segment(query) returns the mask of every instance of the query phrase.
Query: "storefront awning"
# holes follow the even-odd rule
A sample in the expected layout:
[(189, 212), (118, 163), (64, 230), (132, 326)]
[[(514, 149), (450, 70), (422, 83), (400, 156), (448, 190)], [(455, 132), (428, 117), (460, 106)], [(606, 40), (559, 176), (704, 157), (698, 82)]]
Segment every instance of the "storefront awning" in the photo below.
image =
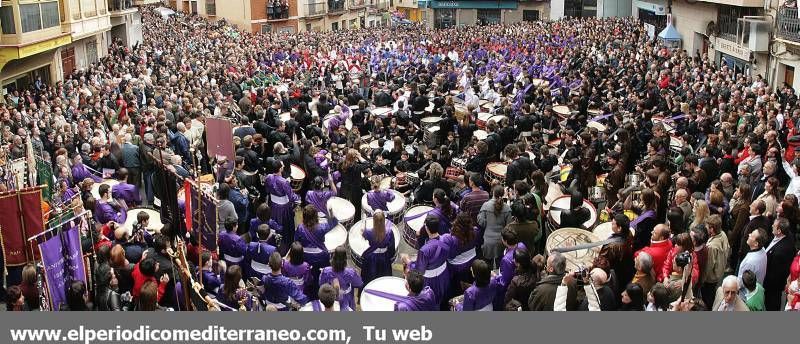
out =
[(665, 29), (661, 31), (658, 35), (659, 39), (670, 41), (674, 41), (681, 40), (682, 38), (680, 34), (674, 27), (671, 23), (668, 23), (668, 24)]

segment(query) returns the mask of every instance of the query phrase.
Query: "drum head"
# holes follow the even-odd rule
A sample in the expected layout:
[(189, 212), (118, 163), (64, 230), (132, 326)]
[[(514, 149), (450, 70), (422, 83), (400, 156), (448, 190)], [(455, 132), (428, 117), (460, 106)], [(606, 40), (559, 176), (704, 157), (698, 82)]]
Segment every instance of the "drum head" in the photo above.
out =
[(340, 222), (345, 222), (349, 221), (353, 219), (355, 215), (355, 207), (350, 202), (343, 198), (337, 197), (332, 197), (327, 201), (327, 206), (331, 208), (334, 215)]
[(563, 193), (559, 184), (551, 182), (549, 183), (548, 192), (545, 199), (548, 203), (542, 207), (546, 210), (549, 209), (555, 200), (563, 196)]
[(592, 121), (587, 123), (587, 127), (590, 127), (595, 128), (600, 132), (605, 132), (606, 130), (606, 126), (598, 122)]
[(500, 122), (504, 119), (508, 117), (501, 115), (498, 115), (490, 117), (488, 121), (495, 121), (495, 123), (500, 124)]
[(406, 212), (404, 216), (404, 220), (406, 227), (411, 229), (419, 234), (425, 223), (426, 215), (419, 216), (411, 220), (405, 220), (407, 219), (421, 214), (430, 212), (434, 208), (429, 206), (416, 206), (411, 208)]
[[(380, 277), (370, 282), (364, 287), (364, 291), (370, 290), (374, 290), (401, 296), (405, 296), (409, 294), (405, 287), (405, 281), (403, 278), (395, 277)], [(374, 295), (366, 292), (362, 292), (360, 297), (361, 311), (393, 311), (394, 309), (395, 301)]]
[[(553, 201), (550, 207), (548, 214), (550, 221), (556, 224), (560, 225), (560, 219), (562, 210), (570, 209), (570, 205), (571, 195), (565, 195), (560, 197)], [(595, 207), (589, 201), (584, 199), (583, 202), (583, 207), (589, 210), (590, 214), (590, 218), (583, 225), (588, 229), (592, 228), (597, 220), (597, 212)]]
[(291, 164), (290, 169), (291, 167), (291, 173), (290, 171), (291, 179), (296, 180), (302, 180), (306, 178), (306, 174), (304, 170), (300, 167), (294, 164)]
[(432, 124), (437, 123), (441, 121), (441, 118), (437, 117), (424, 117), (426, 118), (422, 118), (420, 121), (424, 127), (427, 124)]
[(487, 169), (491, 174), (496, 176), (503, 177), (506, 175), (507, 169), (507, 164), (503, 163), (491, 163), (487, 165)]
[(609, 238), (613, 233), (612, 227), (612, 223), (610, 222), (606, 222), (598, 225), (594, 228), (592, 232), (595, 234), (598, 240), (605, 240)]
[(134, 208), (127, 211), (127, 217), (125, 222), (123, 225), (126, 230), (127, 230), (129, 235), (132, 235), (133, 227), (137, 221), (137, 217), (140, 212), (144, 211), (149, 215), (148, 226), (145, 228), (151, 233), (155, 233), (160, 231), (163, 225), (160, 212), (150, 208)]
[(390, 189), (392, 184), (393, 177), (390, 177), (388, 176), (381, 179), (379, 189), (384, 190)]
[[(360, 256), (368, 249), (369, 243), (363, 238), (362, 233), (367, 230), (371, 230), (373, 227), (373, 217), (368, 217), (357, 222), (351, 226), (348, 235), (348, 244), (352, 252)], [(402, 239), (402, 234), (397, 226), (393, 225), (389, 219), (385, 220), (387, 229), (391, 227), (395, 240), (395, 253), (399, 248), (400, 242)]]
[[(564, 228), (553, 231), (548, 237), (545, 246), (546, 251), (549, 252), (557, 248), (564, 248), (577, 245), (595, 242), (599, 241), (595, 234), (579, 228)], [(573, 251), (562, 253), (567, 260), (567, 267), (568, 271), (572, 271), (577, 270), (578, 266), (590, 266), (594, 259), (598, 254), (601, 247), (598, 246), (593, 248)]]
[(100, 200), (100, 196), (99, 191), (100, 185), (103, 184), (109, 185), (109, 196), (111, 196), (111, 188), (116, 185), (120, 182), (114, 179), (106, 179), (99, 183), (94, 183), (92, 186), (91, 193), (95, 200)]
[(388, 107), (378, 107), (380, 108), (376, 108), (370, 112), (374, 113), (373, 114), (379, 117), (386, 117), (392, 112), (392, 108)]
[(683, 140), (679, 138), (674, 136), (670, 136), (670, 147), (673, 149), (677, 150), (681, 150), (683, 147)]
[(347, 231), (343, 225), (339, 224), (330, 231), (325, 235), (325, 245), (328, 249), (331, 252), (340, 246), (345, 244), (347, 240)]
[(432, 126), (426, 129), (430, 134), (433, 134), (439, 131), (440, 129), (440, 127), (438, 126)]
[(567, 116), (570, 115), (570, 108), (564, 105), (558, 105), (553, 107), (552, 108), (552, 109), (554, 112), (563, 116)]
[(479, 140), (481, 141), (485, 140), (488, 136), (488, 134), (486, 131), (482, 130), (477, 130), (473, 132), (473, 136)]
[(491, 118), (492, 118), (492, 114), (491, 113), (481, 112), (477, 115), (478, 120), (486, 122), (487, 121)]
[(404, 209), (406, 204), (406, 200), (402, 193), (396, 190), (389, 190), (395, 195), (394, 200), (387, 204), (388, 211), (387, 215), (395, 215), (400, 213)]
[(292, 118), (290, 112), (283, 112), (285, 113), (281, 113), (279, 116), (281, 122), (285, 122)]

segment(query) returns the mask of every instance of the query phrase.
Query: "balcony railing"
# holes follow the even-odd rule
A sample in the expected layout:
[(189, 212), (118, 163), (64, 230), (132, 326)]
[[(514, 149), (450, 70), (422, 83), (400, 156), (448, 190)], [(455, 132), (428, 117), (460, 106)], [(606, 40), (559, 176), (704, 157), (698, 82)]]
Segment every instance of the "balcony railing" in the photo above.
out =
[(325, 4), (324, 2), (321, 2), (317, 3), (309, 3), (307, 9), (307, 16), (316, 16), (323, 15), (326, 13), (326, 9)]
[(337, 13), (345, 11), (345, 1), (343, 0), (328, 0), (328, 13)]
[(267, 4), (267, 19), (272, 20), (276, 20), (287, 19), (289, 16), (289, 8), (288, 3), (284, 2), (279, 2), (275, 1)]
[(132, 0), (107, 0), (107, 4), (109, 11), (122, 11), (130, 8), (134, 5)]
[(777, 21), (777, 35), (779, 38), (793, 41), (800, 42), (800, 17), (798, 17), (798, 8), (781, 8), (778, 10)]
[(352, 9), (361, 8), (365, 7), (368, 3), (368, 1), (366, 0), (350, 0), (350, 8)]

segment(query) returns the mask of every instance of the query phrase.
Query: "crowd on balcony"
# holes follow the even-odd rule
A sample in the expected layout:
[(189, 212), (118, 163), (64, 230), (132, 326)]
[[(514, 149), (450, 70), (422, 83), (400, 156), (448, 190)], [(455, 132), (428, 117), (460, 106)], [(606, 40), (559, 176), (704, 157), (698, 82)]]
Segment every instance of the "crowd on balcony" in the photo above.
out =
[(276, 19), (287, 19), (289, 16), (289, 5), (287, 0), (273, 0), (268, 2), (267, 7), (267, 19), (275, 20)]

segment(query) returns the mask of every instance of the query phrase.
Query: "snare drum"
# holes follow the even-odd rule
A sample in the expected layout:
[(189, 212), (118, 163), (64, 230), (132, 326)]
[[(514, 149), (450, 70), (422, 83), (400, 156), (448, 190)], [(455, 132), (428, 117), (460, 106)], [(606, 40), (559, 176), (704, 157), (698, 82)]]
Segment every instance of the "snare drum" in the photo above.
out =
[(398, 222), (398, 227), (402, 225), (403, 237), (406, 242), (412, 247), (417, 248), (417, 239), (424, 225), (428, 213), (435, 208), (428, 206), (421, 205), (412, 207), (405, 212), (402, 222)]
[(676, 162), (681, 155), (681, 152), (683, 148), (684, 144), (683, 140), (680, 137), (670, 136), (669, 159), (668, 163), (676, 170), (680, 170), (681, 166), (678, 166)]
[(625, 179), (625, 186), (626, 188), (631, 187), (637, 187), (641, 184), (644, 179), (643, 175), (637, 172), (634, 172), (634, 173), (627, 175)]
[(372, 110), (371, 113), (376, 116), (380, 118), (386, 118), (390, 116), (392, 112), (392, 108), (388, 107), (379, 107)]
[(542, 79), (532, 79), (531, 82), (535, 88), (540, 88), (549, 86), (549, 81)]
[[(582, 229), (574, 228), (563, 228), (554, 231), (546, 238), (545, 250), (548, 252), (558, 248), (563, 248), (596, 242), (600, 241), (594, 233), (586, 231)], [(591, 266), (594, 259), (599, 254), (601, 247), (597, 246), (592, 248), (565, 252), (563, 254), (567, 261), (567, 269), (574, 272), (580, 266)]]
[(418, 184), (422, 181), (421, 180), (418, 174), (413, 172), (406, 172), (405, 176), (406, 184), (410, 185), (414, 185)]
[(441, 120), (441, 118), (437, 117), (425, 117), (420, 120), (420, 124), (423, 129), (427, 129), (436, 126)]
[[(548, 214), (548, 221), (551, 231), (559, 229), (561, 220), (560, 216), (562, 211), (570, 208), (571, 195), (564, 195), (552, 202)], [(589, 200), (583, 199), (583, 207), (589, 210), (590, 214), (589, 219), (582, 225), (587, 229), (592, 229), (598, 218), (598, 214), (594, 205)]]
[(606, 191), (604, 187), (594, 186), (589, 189), (589, 198), (594, 204), (598, 204), (602, 203), (606, 201)]
[(395, 295), (399, 298), (403, 298), (407, 296), (408, 292), (405, 286), (406, 282), (403, 278), (386, 276), (378, 278), (368, 283), (364, 288), (360, 295), (360, 303), (362, 311), (384, 311), (389, 312), (394, 311), (396, 301), (383, 297), (368, 293), (371, 290), (379, 291), (385, 293)]
[(347, 227), (351, 223), (355, 216), (355, 207), (347, 200), (343, 198), (337, 197), (332, 197), (327, 201), (327, 205), (331, 210), (333, 214), (340, 223)]
[(505, 181), (505, 177), (507, 170), (508, 165), (505, 163), (499, 163), (491, 163), (487, 165), (486, 170), (485, 177), (487, 181), (491, 184), (497, 182), (501, 185), (503, 185)]
[(487, 120), (487, 124), (490, 121), (494, 121), (499, 126), (502, 120), (507, 118), (506, 116), (502, 115), (496, 115), (491, 117)]
[(467, 160), (463, 158), (453, 158), (452, 161), (452, 165), (457, 168), (462, 169), (466, 166)]
[(338, 225), (328, 232), (325, 236), (325, 245), (329, 252), (333, 252), (337, 247), (342, 246), (346, 244), (348, 234), (346, 228), (342, 224), (338, 224)]
[[(400, 191), (390, 189), (389, 191), (394, 194), (394, 198), (392, 201), (387, 203), (386, 218), (393, 222), (397, 221), (400, 214), (402, 214), (405, 209), (406, 205), (406, 200), (402, 193), (398, 192)], [(367, 216), (373, 216), (374, 211), (369, 205), (367, 199), (367, 194), (363, 194), (361, 202), (362, 208), (362, 213)]]
[(129, 235), (132, 235), (133, 227), (137, 221), (137, 217), (140, 212), (146, 212), (149, 216), (148, 224), (145, 229), (151, 233), (158, 233), (162, 229), (164, 225), (161, 220), (161, 216), (160, 212), (151, 208), (147, 207), (141, 207), (137, 208), (133, 208), (127, 211), (127, 217), (125, 222), (123, 226), (127, 231)]
[(289, 165), (291, 169), (290, 173), (291, 183), (292, 189), (297, 193), (302, 187), (303, 182), (306, 177), (305, 171), (300, 167), (294, 164)]
[(606, 131), (606, 126), (599, 122), (593, 121), (587, 123), (587, 127), (594, 128), (595, 128), (599, 131), (598, 132), (602, 133)]
[(675, 128), (670, 124), (666, 122), (663, 118), (657, 117), (655, 117), (651, 119), (654, 125), (660, 123), (664, 128), (666, 132), (671, 134), (675, 132)]
[(478, 140), (481, 141), (485, 140), (488, 136), (488, 134), (486, 131), (482, 130), (477, 130), (473, 132), (473, 136)]
[(565, 119), (571, 115), (571, 112), (568, 106), (562, 105), (552, 106), (553, 113), (554, 111), (561, 119)]
[(109, 186), (109, 197), (111, 197), (112, 188), (120, 182), (114, 179), (104, 179), (102, 182), (98, 183), (93, 183), (91, 191), (92, 196), (98, 201), (101, 199), (99, 192), (100, 184), (104, 184)]
[(542, 205), (544, 210), (548, 210), (555, 200), (558, 199), (564, 195), (560, 185), (552, 182), (550, 182), (548, 186), (548, 190), (545, 200), (546, 204)]
[(487, 111), (487, 112), (492, 110), (493, 106), (494, 105), (492, 101), (481, 99), (479, 102), (479, 106), (483, 111)]
[(382, 178), (379, 184), (379, 188), (380, 190), (384, 190), (391, 189), (392, 187), (392, 177), (388, 176), (383, 178)]
[(433, 148), (437, 147), (440, 143), (440, 138), (439, 132), (440, 128), (437, 124), (437, 126), (433, 126), (426, 129), (424, 133), (423, 138), (429, 148)]
[[(373, 226), (373, 217), (369, 217), (364, 219), (360, 220), (350, 227), (348, 238), (348, 243), (353, 261), (359, 268), (363, 267), (363, 254), (369, 247), (369, 243), (362, 235), (363, 232), (367, 230), (371, 230)], [(397, 226), (387, 219), (386, 222), (386, 228), (391, 228), (395, 239), (395, 255), (399, 250), (401, 233)]]
[(477, 116), (476, 123), (477, 127), (485, 130), (486, 124), (491, 117), (492, 119), (492, 115), (491, 113), (483, 112), (479, 112)]

